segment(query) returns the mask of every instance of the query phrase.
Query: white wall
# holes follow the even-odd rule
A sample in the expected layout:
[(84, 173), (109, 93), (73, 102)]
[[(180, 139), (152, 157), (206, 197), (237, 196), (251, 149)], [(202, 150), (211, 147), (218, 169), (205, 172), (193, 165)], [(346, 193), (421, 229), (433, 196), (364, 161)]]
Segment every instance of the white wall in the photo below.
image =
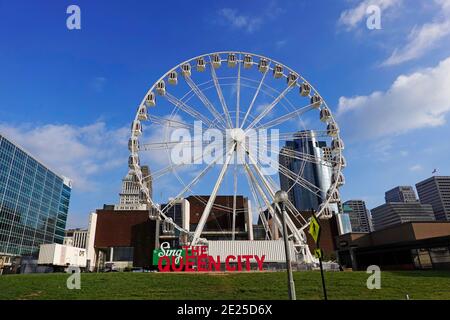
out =
[(96, 230), (97, 218), (97, 214), (93, 212), (94, 213), (90, 213), (89, 217), (89, 221), (87, 238), (86, 242), (87, 260), (90, 260), (90, 266), (88, 270), (93, 271), (96, 265), (96, 255), (94, 246)]

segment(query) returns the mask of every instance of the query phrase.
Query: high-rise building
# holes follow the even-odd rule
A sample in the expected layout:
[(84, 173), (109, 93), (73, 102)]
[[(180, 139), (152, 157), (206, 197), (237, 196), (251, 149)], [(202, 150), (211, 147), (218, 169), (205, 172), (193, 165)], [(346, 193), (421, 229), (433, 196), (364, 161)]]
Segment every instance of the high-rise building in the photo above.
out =
[(390, 202), (381, 205), (371, 210), (373, 225), (376, 232), (387, 227), (401, 223), (412, 222), (420, 222), (435, 221), (435, 218), (432, 206), (427, 204), (422, 204), (419, 202)]
[(37, 256), (41, 244), (50, 243), (63, 243), (71, 191), (71, 184), (70, 180), (55, 173), (20, 147), (0, 134), (0, 256)]
[(324, 163), (318, 163), (311, 161), (304, 161), (291, 157), (286, 156), (283, 152), (280, 152), (279, 160), (279, 164), (284, 166), (295, 174), (299, 174), (304, 179), (322, 191), (314, 193), (305, 185), (298, 183), (293, 186), (294, 181), (279, 172), (281, 190), (291, 190), (288, 194), (292, 203), (293, 203), (299, 211), (317, 210), (322, 202), (322, 200), (326, 198), (328, 189), (331, 185), (332, 170), (331, 165), (326, 163), (325, 155), (329, 156), (329, 149), (326, 145), (326, 141), (318, 141), (314, 131), (301, 131), (298, 138), (296, 138), (292, 141), (287, 141), (284, 148), (310, 155), (317, 159), (322, 159)]
[[(143, 198), (143, 194), (140, 190), (139, 184), (133, 170), (131, 168), (127, 174), (122, 180), (122, 188), (119, 194), (120, 199), (118, 205), (115, 205), (115, 210), (124, 210), (128, 211), (133, 210), (146, 210), (148, 207)], [(150, 171), (148, 166), (142, 166), (142, 174), (147, 187), (149, 191), (150, 197), (152, 197), (152, 179)]]
[(418, 192), (421, 203), (428, 204), (432, 205), (436, 219), (437, 220), (446, 221), (450, 221), (450, 176), (434, 176), (416, 184), (416, 188)]
[(398, 186), (386, 192), (385, 193), (385, 201), (386, 203), (393, 202), (418, 202), (415, 192), (412, 186)]
[[(298, 136), (291, 141), (286, 141), (286, 145), (281, 150), (279, 160), (280, 167), (284, 167), (291, 171), (293, 174), (301, 176), (304, 183), (297, 183), (280, 172), (279, 175), (281, 189), (288, 192), (289, 199), (299, 211), (303, 211), (318, 210), (323, 201), (327, 196), (327, 192), (331, 185), (332, 174), (333, 170), (330, 161), (332, 157), (331, 147), (327, 146), (326, 141), (318, 141), (315, 131), (306, 130), (298, 132)], [(342, 234), (351, 231), (349, 221), (339, 209), (340, 205), (331, 203), (330, 207), (338, 216), (338, 223), (339, 233)], [(310, 156), (321, 161), (307, 161), (286, 155), (291, 150)], [(315, 186), (318, 190), (311, 190), (308, 184)]]
[(348, 210), (344, 209), (344, 212), (348, 212), (351, 224), (352, 232), (370, 232), (369, 212), (364, 201), (360, 200), (351, 200), (344, 202), (344, 207), (348, 207)]

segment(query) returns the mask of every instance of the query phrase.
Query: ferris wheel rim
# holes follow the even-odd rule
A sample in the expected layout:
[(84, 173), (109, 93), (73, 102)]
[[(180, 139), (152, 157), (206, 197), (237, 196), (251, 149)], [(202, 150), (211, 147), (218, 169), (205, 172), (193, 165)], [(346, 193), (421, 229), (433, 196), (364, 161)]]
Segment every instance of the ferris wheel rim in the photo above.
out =
[[(265, 59), (271, 63), (282, 66), (284, 69), (297, 75), (299, 80), (308, 84), (311, 88), (311, 93), (313, 92), (322, 99), (320, 100), (326, 109), (330, 110), (326, 102), (326, 101), (315, 87), (307, 80), (303, 76), (284, 64), (278, 61), (259, 54), (241, 51), (217, 51), (219, 52), (214, 52), (202, 54), (184, 61), (169, 70), (152, 85), (145, 95), (139, 106), (142, 107), (145, 103), (146, 96), (154, 91), (157, 84), (161, 81), (168, 77), (170, 73), (177, 70), (182, 66), (198, 59), (203, 58), (210, 57), (214, 55), (219, 55), (221, 62), (227, 61), (220, 56), (226, 54), (233, 54), (238, 55), (237, 63), (239, 64), (243, 62), (242, 55), (249, 55), (261, 59)], [(168, 217), (158, 208), (158, 206), (148, 194), (146, 200), (151, 207), (157, 209), (161, 215), (165, 220), (172, 220)], [(325, 207), (331, 205), (331, 197), (326, 196), (324, 207), (315, 213), (316, 217), (321, 217)], [(190, 235), (192, 232), (172, 222), (175, 228), (182, 232)], [(338, 188), (338, 180), (337, 182), (332, 183), (328, 191), (335, 192)], [(339, 160), (335, 172), (341, 173), (342, 169), (342, 164)], [(330, 116), (330, 122), (337, 123), (332, 113)], [(299, 230), (303, 231), (310, 223), (305, 223)], [(267, 74), (269, 71), (273, 71), (273, 67), (269, 65), (268, 71), (264, 72)], [(142, 188), (143, 181), (138, 176), (138, 181)], [(342, 157), (342, 150), (338, 149), (338, 153), (339, 157)], [(135, 166), (134, 168), (138, 173), (141, 166)], [(340, 139), (339, 129), (336, 134), (336, 138)], [(135, 121), (138, 121), (138, 114), (136, 114)], [(256, 62), (252, 60), (252, 65), (256, 65)], [(294, 85), (299, 87), (299, 81)], [(287, 77), (283, 71), (283, 78)]]

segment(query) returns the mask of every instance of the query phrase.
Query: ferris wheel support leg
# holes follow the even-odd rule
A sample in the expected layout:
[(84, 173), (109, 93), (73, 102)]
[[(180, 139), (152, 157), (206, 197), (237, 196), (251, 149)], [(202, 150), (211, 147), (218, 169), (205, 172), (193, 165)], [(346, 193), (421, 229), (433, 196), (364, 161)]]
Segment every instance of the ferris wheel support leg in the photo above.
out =
[(226, 160), (219, 175), (218, 179), (210, 196), (206, 206), (203, 212), (192, 239), (191, 245), (196, 245), (200, 237), (207, 219), (209, 215), (215, 201), (216, 196), (228, 167), (234, 153), (234, 148), (236, 147), (236, 143), (234, 143), (231, 149), (228, 151)]
[(237, 197), (237, 165), (235, 161), (234, 168), (234, 184), (233, 203), (233, 207), (232, 226), (232, 239), (234, 242), (235, 238), (235, 233), (236, 219), (236, 215)]
[(304, 244), (302, 248), (302, 256), (303, 254), (304, 263), (309, 264), (318, 264), (319, 262), (319, 260), (311, 254), (311, 252), (308, 245), (306, 244)]
[(275, 214), (275, 210), (272, 206), (269, 200), (264, 193), (264, 192), (259, 184), (256, 179), (248, 165), (245, 162), (244, 167), (249, 178), (255, 186), (255, 188), (258, 192), (262, 198), (266, 205), (275, 222), (276, 227), (274, 228), (282, 229), (282, 225), (280, 220), (278, 216)]

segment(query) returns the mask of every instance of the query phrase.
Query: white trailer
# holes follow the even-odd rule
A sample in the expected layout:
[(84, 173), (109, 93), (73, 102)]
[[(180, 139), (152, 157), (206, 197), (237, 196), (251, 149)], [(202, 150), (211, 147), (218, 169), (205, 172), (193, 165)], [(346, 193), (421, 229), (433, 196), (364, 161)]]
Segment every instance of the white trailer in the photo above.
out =
[(69, 246), (54, 243), (52, 244), (42, 244), (40, 247), (38, 262), (39, 265), (49, 265), (59, 267), (63, 267), (74, 266), (82, 268), (86, 268), (86, 249)]

